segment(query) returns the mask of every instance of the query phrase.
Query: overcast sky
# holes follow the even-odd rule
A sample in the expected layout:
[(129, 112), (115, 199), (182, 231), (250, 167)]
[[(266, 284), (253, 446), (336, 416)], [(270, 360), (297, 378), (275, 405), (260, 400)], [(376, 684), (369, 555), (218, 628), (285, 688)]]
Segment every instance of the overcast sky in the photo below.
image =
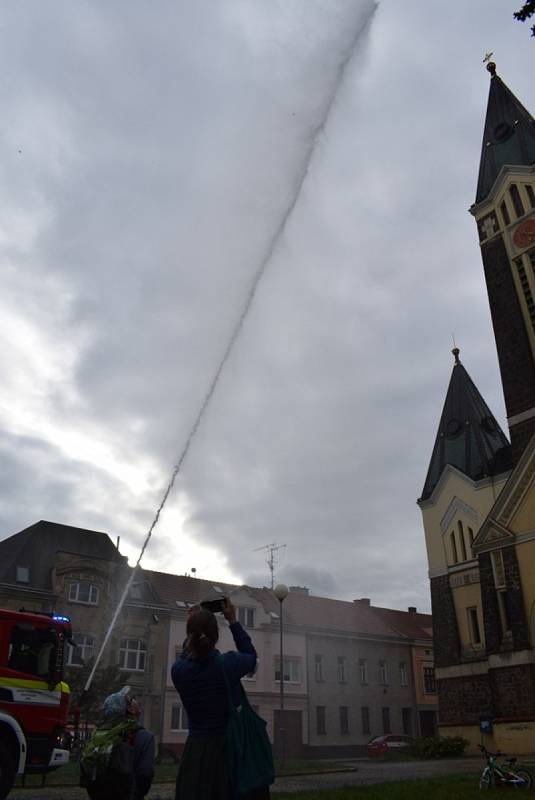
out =
[[(274, 244), (250, 311), (142, 564), (148, 568), (260, 585), (270, 583), (262, 545), (283, 543), (275, 579), (308, 586), (313, 593), (345, 599), (368, 596), (378, 606), (430, 608), (423, 529), (416, 501), (422, 489), (452, 364), (452, 331), (461, 350), (461, 359), (504, 428), (504, 408), (475, 224), (467, 210), (474, 200), (489, 78), (481, 62), (486, 51), (494, 50), (500, 76), (533, 113), (535, 44), (528, 26), (513, 21), (514, 2), (383, 0), (377, 7), (369, 0), (114, 0), (2, 3), (0, 26), (1, 157), (0, 162), (0, 539), (42, 519), (108, 532), (134, 561), (254, 278)], [(281, 236), (275, 234), (295, 201)]]

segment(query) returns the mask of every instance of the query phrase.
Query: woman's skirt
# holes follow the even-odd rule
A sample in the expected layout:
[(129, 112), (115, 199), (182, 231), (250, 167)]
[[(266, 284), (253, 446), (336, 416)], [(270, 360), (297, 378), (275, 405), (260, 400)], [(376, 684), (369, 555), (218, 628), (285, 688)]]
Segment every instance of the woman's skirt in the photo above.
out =
[[(236, 800), (231, 787), (225, 755), (226, 740), (224, 736), (214, 736), (212, 737), (187, 738), (180, 762), (176, 783), (176, 800)], [(241, 797), (245, 800), (267, 800), (270, 796), (269, 787), (264, 787)]]

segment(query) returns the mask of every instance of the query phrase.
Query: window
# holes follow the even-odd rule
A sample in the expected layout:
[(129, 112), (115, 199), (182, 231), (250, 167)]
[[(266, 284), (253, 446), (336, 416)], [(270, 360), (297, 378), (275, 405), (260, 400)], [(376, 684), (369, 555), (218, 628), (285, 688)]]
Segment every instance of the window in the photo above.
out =
[(505, 588), (506, 584), (505, 577), (505, 571), (503, 559), (503, 555), (501, 550), (496, 550), (491, 552), (491, 557), (494, 579), (495, 587), (496, 589)]
[(17, 566), (16, 571), (16, 581), (20, 583), (30, 583), (30, 571), (29, 567), (25, 566)]
[(402, 717), (403, 733), (408, 736), (412, 736), (412, 708), (402, 708)]
[(399, 666), (400, 680), (400, 687), (408, 687), (408, 679), (407, 666), (405, 662), (400, 662)]
[(133, 583), (130, 589), (130, 599), (137, 600), (142, 600), (142, 583)]
[(511, 220), (510, 221), (510, 217), (505, 201), (501, 203), (500, 208), (504, 223), (505, 226), (509, 225)]
[[(298, 659), (292, 658), (283, 658), (283, 667), (284, 675), (283, 673), (284, 682), (297, 683), (300, 681), (300, 663)], [(275, 681), (280, 682), (280, 658), (276, 658), (275, 663)]]
[(469, 544), (471, 553), (471, 556), (474, 557), (473, 549), (474, 535), (472, 527), (468, 527)]
[(349, 730), (348, 707), (346, 706), (340, 706), (339, 709), (340, 731), (340, 735), (349, 735)]
[(510, 189), (510, 195), (516, 215), (519, 217), (525, 213), (523, 205), (518, 188), (516, 184), (511, 184)]
[(525, 186), (529, 201), (532, 208), (535, 208), (535, 192), (533, 188), (530, 184), (526, 184), (526, 186)]
[(120, 669), (131, 671), (144, 671), (145, 667), (146, 653), (146, 646), (143, 641), (136, 639), (122, 639), (120, 643), (119, 664)]
[(316, 682), (324, 682), (323, 671), (323, 656), (319, 654), (315, 654), (315, 678)]
[(361, 685), (366, 685), (368, 682), (367, 659), (361, 658), (358, 663), (359, 667), (360, 681)]
[(380, 685), (388, 685), (388, 673), (387, 662), (384, 660), (379, 660), (379, 681)]
[(391, 733), (390, 720), (390, 711), (389, 707), (383, 707), (382, 710), (383, 734), (387, 734)]
[(337, 657), (338, 681), (340, 683), (347, 683), (347, 659), (344, 657)]
[(87, 581), (79, 581), (77, 582), (71, 582), (69, 590), (69, 600), (72, 602), (83, 603), (97, 606), (99, 597), (99, 590), (97, 586)]
[(242, 625), (244, 627), (250, 628), (254, 628), (255, 614), (255, 608), (251, 607), (238, 607), (238, 620)]
[(93, 657), (94, 651), (94, 637), (90, 635), (77, 633), (73, 633), (72, 638), (77, 647), (68, 644), (67, 651), (67, 665), (72, 666), (81, 666)]
[(370, 718), (369, 707), (361, 707), (361, 714), (362, 734), (370, 734)]
[(497, 594), (498, 603), (502, 633), (504, 635), (510, 632), (510, 622), (508, 606), (508, 592), (505, 590), (499, 590)]
[(481, 643), (481, 639), (479, 622), (478, 618), (477, 607), (472, 607), (467, 609), (470, 638), (472, 644), (477, 645)]
[(458, 561), (458, 556), (456, 542), (455, 537), (455, 533), (452, 531), (450, 535), (451, 546), (453, 563), (457, 563)]
[(188, 720), (187, 715), (185, 709), (181, 705), (177, 703), (173, 703), (171, 709), (171, 731), (188, 731)]
[(319, 735), (326, 735), (326, 710), (325, 706), (316, 706), (316, 733)]
[(56, 664), (58, 637), (55, 630), (37, 629), (30, 624), (16, 625), (12, 628), (8, 649), (8, 661), (7, 666), (11, 669), (33, 676), (44, 678), (49, 678)]
[(435, 674), (433, 667), (423, 667), (424, 685), (424, 692), (427, 694), (432, 694), (436, 693), (436, 689)]
[(458, 520), (458, 525), (459, 539), (461, 547), (462, 560), (465, 561), (467, 560), (467, 554), (462, 521)]

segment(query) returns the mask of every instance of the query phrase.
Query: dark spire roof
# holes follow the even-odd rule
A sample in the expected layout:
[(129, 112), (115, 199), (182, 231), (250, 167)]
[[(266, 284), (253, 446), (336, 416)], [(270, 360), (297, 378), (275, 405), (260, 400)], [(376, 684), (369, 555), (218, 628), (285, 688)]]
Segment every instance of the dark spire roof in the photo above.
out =
[(425, 500), (431, 495), (446, 465), (451, 464), (473, 480), (502, 473), (512, 468), (511, 449), (509, 442), (459, 359), (459, 349), (454, 347), (455, 361), (442, 413), (427, 475), (420, 500)]
[(535, 120), (495, 72), (495, 65), (492, 61), (488, 66), (491, 78), (484, 132), (476, 197), (476, 204), (485, 199), (489, 193), (503, 165), (523, 165), (528, 166), (535, 163)]

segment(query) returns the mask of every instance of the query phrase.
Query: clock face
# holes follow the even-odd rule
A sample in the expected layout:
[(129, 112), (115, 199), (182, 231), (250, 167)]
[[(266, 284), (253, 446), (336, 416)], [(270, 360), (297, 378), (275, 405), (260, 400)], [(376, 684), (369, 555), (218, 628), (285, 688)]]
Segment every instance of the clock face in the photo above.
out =
[(535, 219), (528, 219), (520, 223), (516, 228), (513, 235), (513, 241), (516, 247), (520, 249), (525, 248), (535, 243)]

